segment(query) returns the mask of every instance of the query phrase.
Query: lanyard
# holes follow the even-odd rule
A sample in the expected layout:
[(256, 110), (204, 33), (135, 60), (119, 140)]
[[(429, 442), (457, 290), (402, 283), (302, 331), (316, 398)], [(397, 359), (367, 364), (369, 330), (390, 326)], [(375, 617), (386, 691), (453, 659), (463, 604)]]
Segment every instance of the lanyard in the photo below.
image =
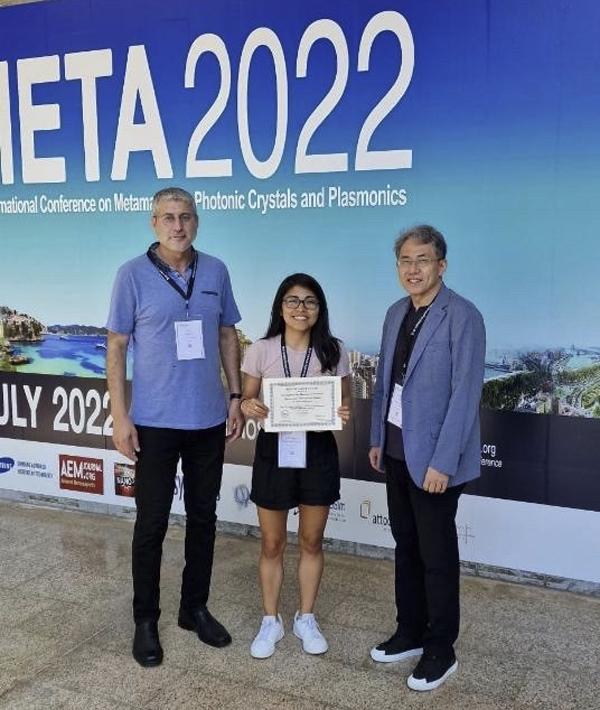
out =
[[(409, 337), (412, 340), (415, 336), (415, 335), (419, 330), (422, 324), (429, 312), (433, 304), (433, 301), (421, 316), (414, 326), (410, 332)], [(400, 376), (401, 380), (401, 384), (403, 384), (405, 377), (408, 364), (408, 358), (403, 362), (402, 367), (401, 375)]]
[[(281, 349), (282, 361), (285, 377), (291, 377), (291, 373), (284, 335), (282, 333), (281, 340)], [(301, 371), (300, 377), (306, 377), (307, 375), (313, 348), (310, 345), (305, 354), (304, 360)]]
[(413, 338), (420, 327), (422, 323), (428, 314), (432, 306), (432, 304), (430, 304), (414, 326), (410, 333), (410, 337)]
[(198, 259), (198, 254), (195, 250), (192, 265), (192, 272), (187, 284), (187, 292), (185, 292), (177, 282), (170, 274), (168, 268), (158, 257), (155, 252), (154, 245), (147, 250), (147, 256), (156, 268), (160, 274), (171, 287), (175, 289), (180, 296), (184, 299), (186, 307), (186, 316), (189, 316), (189, 304), (193, 291), (196, 276)]

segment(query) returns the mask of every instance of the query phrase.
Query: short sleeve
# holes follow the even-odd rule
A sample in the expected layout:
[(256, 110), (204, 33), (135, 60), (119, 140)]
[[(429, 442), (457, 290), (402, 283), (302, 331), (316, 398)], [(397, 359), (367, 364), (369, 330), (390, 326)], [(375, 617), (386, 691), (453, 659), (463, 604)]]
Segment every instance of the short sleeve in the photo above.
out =
[(241, 368), (242, 372), (256, 378), (262, 378), (264, 369), (263, 356), (263, 341), (259, 340), (249, 346), (245, 354)]
[(129, 335), (133, 332), (135, 324), (136, 302), (137, 304), (135, 289), (130, 271), (126, 266), (122, 266), (117, 273), (114, 283), (111, 298), (109, 313), (106, 325), (108, 330), (116, 333)]
[(241, 320), (241, 316), (237, 307), (233, 293), (229, 274), (225, 266), (222, 291), (222, 309), (220, 325), (225, 326), (232, 326), (236, 324)]
[(338, 341), (340, 348), (340, 359), (337, 366), (336, 371), (336, 375), (342, 377), (348, 376), (350, 373), (350, 369), (349, 356), (347, 351), (342, 341)]

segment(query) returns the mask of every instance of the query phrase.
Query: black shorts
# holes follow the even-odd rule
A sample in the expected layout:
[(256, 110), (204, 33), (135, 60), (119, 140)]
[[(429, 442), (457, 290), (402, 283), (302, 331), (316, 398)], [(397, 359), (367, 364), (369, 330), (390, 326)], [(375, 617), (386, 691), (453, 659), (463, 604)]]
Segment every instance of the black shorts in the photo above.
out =
[(307, 432), (307, 465), (306, 469), (290, 468), (279, 468), (278, 463), (278, 441), (276, 433), (267, 433), (261, 430), (257, 438), (252, 478), (252, 488), (250, 498), (257, 506), (272, 510), (289, 510), (301, 504), (307, 505), (330, 506), (340, 498), (340, 473), (337, 446), (332, 432)]

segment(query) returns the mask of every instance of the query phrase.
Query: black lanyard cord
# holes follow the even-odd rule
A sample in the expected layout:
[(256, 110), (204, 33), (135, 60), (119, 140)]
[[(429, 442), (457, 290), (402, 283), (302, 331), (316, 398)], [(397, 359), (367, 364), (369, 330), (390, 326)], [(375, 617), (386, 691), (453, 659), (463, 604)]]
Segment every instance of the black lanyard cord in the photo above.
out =
[[(285, 377), (292, 377), (291, 373), (286, 345), (285, 344), (285, 338), (283, 334), (281, 336), (281, 352), (283, 368)], [(301, 371), (300, 377), (306, 377), (308, 372), (310, 362), (313, 348), (310, 344), (305, 354), (304, 360)]]
[(192, 272), (190, 278), (187, 283), (187, 292), (185, 292), (173, 277), (169, 273), (166, 266), (159, 260), (152, 245), (147, 252), (147, 256), (158, 271), (168, 284), (177, 291), (181, 297), (185, 300), (187, 308), (193, 292), (197, 269), (198, 259), (198, 254), (195, 250), (192, 264)]

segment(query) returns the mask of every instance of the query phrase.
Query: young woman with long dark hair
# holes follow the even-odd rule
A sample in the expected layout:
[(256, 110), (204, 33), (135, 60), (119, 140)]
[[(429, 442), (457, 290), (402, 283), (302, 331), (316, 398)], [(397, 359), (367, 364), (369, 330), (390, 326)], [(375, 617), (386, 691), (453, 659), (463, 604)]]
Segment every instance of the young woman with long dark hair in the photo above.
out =
[[(301, 639), (304, 651), (311, 654), (325, 653), (328, 646), (313, 613), (323, 569), (322, 541), (330, 507), (340, 497), (340, 474), (336, 442), (331, 431), (306, 433), (306, 466), (302, 468), (280, 466), (278, 434), (261, 431), (257, 438), (255, 458), (253, 467), (251, 499), (257, 506), (261, 535), (259, 574), (263, 600), (264, 614), (260, 629), (251, 646), (251, 654), (256, 658), (267, 658), (273, 654), (276, 644), (284, 635), (283, 622), (278, 611), (280, 592), (283, 580), (283, 556), (287, 539), (287, 519), (289, 510), (298, 507), (299, 513), (298, 537), (300, 552), (298, 570), (300, 599), (292, 630)], [(342, 404), (337, 413), (345, 424), (350, 418), (350, 375), (348, 355), (342, 343), (331, 335), (325, 294), (317, 281), (307, 274), (299, 273), (287, 277), (280, 285), (274, 298), (269, 326), (266, 335), (248, 348), (242, 367), (244, 375), (242, 410), (247, 417), (263, 420), (270, 412), (261, 399), (262, 377), (338, 375), (342, 377)]]

